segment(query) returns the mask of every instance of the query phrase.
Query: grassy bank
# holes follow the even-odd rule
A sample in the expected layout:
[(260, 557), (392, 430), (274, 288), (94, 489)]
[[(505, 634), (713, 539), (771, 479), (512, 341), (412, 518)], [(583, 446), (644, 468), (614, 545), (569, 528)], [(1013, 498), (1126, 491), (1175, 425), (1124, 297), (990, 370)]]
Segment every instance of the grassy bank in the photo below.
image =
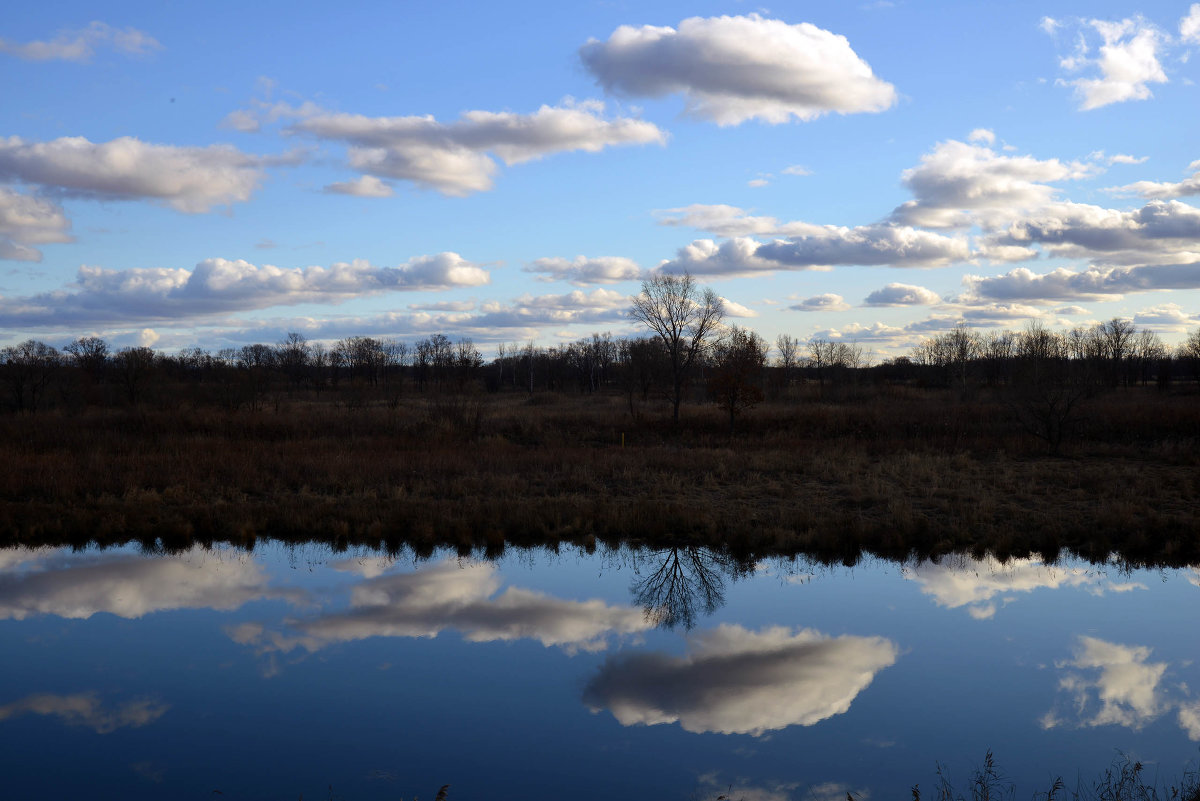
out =
[(1099, 560), (1114, 552), (1137, 564), (1176, 565), (1200, 563), (1200, 525), (1194, 505), (1200, 494), (1200, 399), (1133, 387), (1091, 401), (1073, 435), (1055, 455), (1020, 427), (1001, 398), (896, 387), (820, 398), (816, 388), (753, 409), (730, 436), (727, 418), (715, 407), (685, 407), (684, 426), (672, 427), (664, 409), (642, 404), (634, 417), (622, 397), (503, 394), (405, 399), (387, 404), (281, 400), (259, 411), (190, 407), (97, 409), (0, 418), (0, 537), (4, 543), (253, 542), (257, 537), (430, 550), (440, 545), (496, 551), (506, 544), (684, 543), (725, 546), (740, 554), (808, 554), (845, 561), (864, 551), (895, 558), (963, 551), (1009, 556), (1037, 551), (1051, 557), (1064, 549)]

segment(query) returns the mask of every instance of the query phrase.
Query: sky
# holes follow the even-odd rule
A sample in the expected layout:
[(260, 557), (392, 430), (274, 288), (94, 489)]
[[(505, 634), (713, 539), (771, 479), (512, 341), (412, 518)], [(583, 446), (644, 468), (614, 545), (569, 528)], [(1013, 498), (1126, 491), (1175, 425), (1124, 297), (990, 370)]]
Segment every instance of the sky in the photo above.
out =
[(726, 300), (726, 322), (752, 328), (771, 342), (780, 334), (857, 343), (877, 358), (906, 353), (922, 339), (962, 324), (982, 330), (1021, 329), (1034, 320), (1061, 330), (1120, 316), (1175, 343), (1200, 323), (1200, 2), (824, 2), (758, 6), (737, 2), (284, 3), (160, 2), (26, 4), (0, 21), (0, 345), (34, 338), (59, 346), (85, 335), (165, 350), (277, 342), (294, 330), (315, 341), (362, 335), (412, 341), (436, 333), (472, 339), (490, 356), (498, 343), (562, 344), (594, 333), (639, 334), (626, 312), (643, 281), (658, 271), (687, 271)]

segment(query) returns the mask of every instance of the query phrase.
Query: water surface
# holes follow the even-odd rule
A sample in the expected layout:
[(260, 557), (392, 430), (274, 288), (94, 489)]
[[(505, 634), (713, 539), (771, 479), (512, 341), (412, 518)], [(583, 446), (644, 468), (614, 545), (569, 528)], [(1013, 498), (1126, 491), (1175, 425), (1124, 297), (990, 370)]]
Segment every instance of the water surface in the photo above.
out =
[(454, 799), (714, 798), (723, 792), (752, 801), (908, 797), (914, 783), (932, 792), (938, 763), (962, 786), (990, 748), (1022, 798), (1047, 789), (1055, 776), (1088, 783), (1119, 751), (1177, 777), (1200, 747), (1200, 646), (1194, 633), (1200, 570), (1126, 571), (1111, 565), (957, 558), (903, 565), (876, 560), (836, 569), (787, 559), (746, 565), (700, 549), (587, 554), (513, 551), (494, 561), (438, 553), (431, 559), (268, 545), (251, 553), (219, 548), (163, 556), (131, 550), (8, 549), (0, 552), (0, 723), (10, 797), (395, 799), (432, 796), (447, 783)]

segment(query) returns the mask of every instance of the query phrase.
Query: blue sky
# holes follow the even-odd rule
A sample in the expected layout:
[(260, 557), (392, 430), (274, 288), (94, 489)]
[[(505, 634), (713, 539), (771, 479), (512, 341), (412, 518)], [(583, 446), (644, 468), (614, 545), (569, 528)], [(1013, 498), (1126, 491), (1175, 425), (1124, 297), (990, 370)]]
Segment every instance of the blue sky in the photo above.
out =
[(904, 353), (921, 338), (963, 322), (983, 330), (1022, 327), (1032, 318), (1062, 328), (1123, 316), (1173, 342), (1200, 324), (1200, 88), (1200, 3), (901, 3), (752, 5), (737, 3), (283, 4), (53, 3), (24, 7), (0, 25), (0, 343), (36, 338), (60, 345), (84, 334), (167, 349), (273, 342), (294, 329), (315, 340), (362, 334), (413, 339), (437, 332), (473, 338), (488, 353), (495, 343), (534, 339), (545, 346), (600, 331), (631, 334), (627, 300), (653, 270), (689, 270), (728, 300), (729, 319), (762, 333), (853, 340), (877, 356)]

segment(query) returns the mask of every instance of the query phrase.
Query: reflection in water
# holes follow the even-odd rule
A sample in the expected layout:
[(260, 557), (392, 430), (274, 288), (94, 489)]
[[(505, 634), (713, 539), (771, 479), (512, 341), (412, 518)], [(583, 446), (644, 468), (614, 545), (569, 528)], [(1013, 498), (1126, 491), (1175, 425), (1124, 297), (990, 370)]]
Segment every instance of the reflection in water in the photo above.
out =
[(610, 658), (585, 688), (583, 701), (595, 712), (607, 707), (622, 725), (680, 722), (686, 731), (760, 734), (794, 725), (809, 726), (847, 710), (856, 696), (869, 685), (878, 671), (895, 663), (899, 648), (884, 637), (828, 636), (813, 630), (772, 627), (756, 632), (728, 623), (689, 638), (690, 653), (682, 658), (660, 653), (641, 653)]
[(633, 553), (633, 566), (639, 577), (631, 587), (635, 601), (645, 609), (646, 616), (653, 624), (668, 628), (681, 625), (690, 630), (695, 625), (697, 613), (711, 614), (725, 604), (724, 575), (734, 578), (752, 571), (752, 564), (743, 564), (727, 554), (703, 547), (676, 547), (665, 549), (648, 549)]
[(939, 606), (951, 608), (967, 607), (968, 614), (978, 619), (992, 618), (997, 608), (994, 599), (1016, 593), (1028, 593), (1038, 589), (1055, 589), (1065, 587), (1086, 587), (1095, 594), (1145, 589), (1145, 585), (1138, 583), (1113, 583), (1094, 568), (1081, 566), (1063, 567), (1044, 564), (1040, 558), (1013, 559), (1002, 562), (991, 556), (977, 559), (963, 555), (936, 562), (924, 562), (903, 569), (904, 576), (920, 585), (923, 593), (931, 595)]
[(29, 696), (0, 707), (0, 721), (26, 714), (57, 717), (66, 725), (87, 727), (100, 734), (107, 734), (121, 728), (144, 726), (158, 719), (168, 710), (169, 706), (147, 699), (136, 700), (108, 708), (92, 693), (70, 695), (40, 694)]
[[(148, 613), (174, 609), (201, 608), (229, 611), (253, 600), (268, 597), (267, 580), (262, 568), (248, 556), (231, 551), (207, 551), (198, 547), (179, 556), (149, 558), (130, 553), (73, 554), (63, 550), (6, 553), (6, 570), (0, 573), (0, 619), (22, 620), (35, 615), (51, 615), (83, 620), (103, 611), (125, 618), (138, 618)], [(297, 592), (282, 594), (297, 598)]]
[(299, 647), (311, 653), (335, 643), (378, 637), (434, 637), (446, 629), (458, 630), (467, 641), (480, 642), (534, 639), (546, 646), (560, 646), (569, 651), (595, 651), (605, 649), (607, 635), (635, 633), (651, 627), (636, 608), (609, 605), (601, 600), (575, 601), (557, 599), (531, 590), (510, 586), (497, 596), (502, 584), (496, 566), (486, 562), (461, 566), (450, 560), (407, 574), (385, 575), (365, 580), (351, 590), (351, 610), (288, 622), (295, 633), (274, 632), (254, 623), (235, 627), (228, 632), (236, 642), (254, 646), (261, 652), (288, 652)]
[(1189, 699), (1173, 697), (1162, 681), (1169, 666), (1166, 662), (1150, 662), (1151, 649), (1143, 646), (1127, 646), (1087, 636), (1079, 636), (1074, 658), (1056, 665), (1065, 672), (1059, 682), (1059, 688), (1069, 699), (1069, 714), (1052, 710), (1041, 718), (1041, 727), (1048, 729), (1072, 723), (1084, 728), (1117, 724), (1137, 731), (1172, 709), (1177, 709), (1179, 724), (1192, 740), (1200, 740), (1200, 704)]

